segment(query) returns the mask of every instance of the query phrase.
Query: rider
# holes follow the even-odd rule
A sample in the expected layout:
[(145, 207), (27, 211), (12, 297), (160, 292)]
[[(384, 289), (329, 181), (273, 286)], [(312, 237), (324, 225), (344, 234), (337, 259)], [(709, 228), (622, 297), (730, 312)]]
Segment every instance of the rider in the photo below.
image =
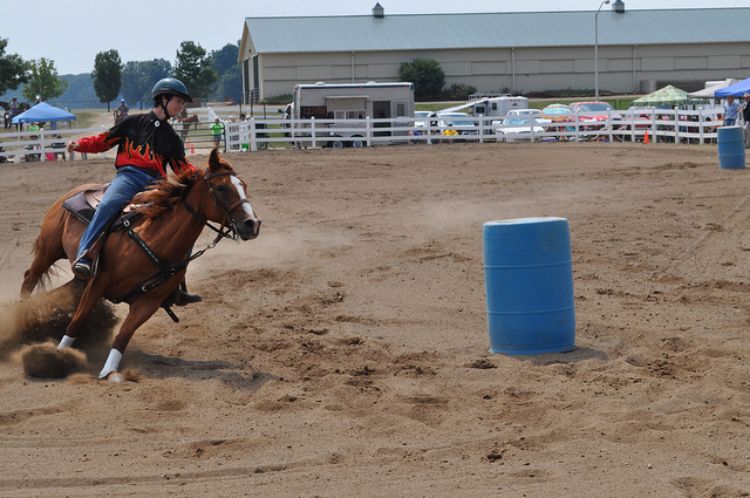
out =
[[(68, 152), (103, 152), (117, 145), (118, 149), (115, 161), (116, 174), (97, 208), (93, 218), (80, 239), (77, 255), (72, 266), (73, 272), (81, 279), (89, 279), (93, 272), (92, 268), (97, 250), (97, 242), (110, 224), (137, 193), (145, 190), (148, 185), (166, 176), (167, 165), (176, 173), (195, 171), (196, 167), (187, 161), (182, 142), (167, 121), (181, 114), (186, 102), (192, 102), (192, 98), (186, 86), (178, 79), (168, 77), (160, 80), (155, 84), (151, 92), (153, 107), (149, 113), (129, 116), (104, 133), (71, 142), (68, 146)], [(183, 305), (202, 300), (200, 296), (187, 293), (183, 282), (173, 298), (175, 304)]]
[(129, 110), (127, 106), (124, 98), (121, 98), (119, 107), (115, 111), (116, 120), (115, 118), (115, 124), (117, 124), (121, 121), (128, 116), (128, 112)]

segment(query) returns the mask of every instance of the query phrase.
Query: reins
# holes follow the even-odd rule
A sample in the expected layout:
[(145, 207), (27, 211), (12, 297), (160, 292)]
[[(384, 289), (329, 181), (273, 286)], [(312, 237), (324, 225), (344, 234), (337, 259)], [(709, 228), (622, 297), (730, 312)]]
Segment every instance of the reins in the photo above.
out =
[[(225, 229), (225, 220), (218, 229), (212, 225), (203, 214), (199, 212), (187, 202), (186, 196), (181, 199), (180, 204), (192, 215), (200, 220), (202, 224), (217, 233), (216, 238), (201, 250), (174, 264), (165, 264), (153, 251), (148, 245), (133, 229), (131, 221), (127, 219), (122, 222), (127, 233), (158, 268), (157, 272), (153, 274), (142, 284), (121, 298), (110, 300), (115, 303), (128, 301), (138, 295), (147, 293), (163, 283), (177, 273), (188, 266), (190, 262), (200, 257), (219, 243), (224, 238), (235, 240), (239, 238), (235, 223), (231, 216), (231, 212), (239, 206), (250, 201), (242, 199), (230, 205), (217, 196), (212, 184), (208, 180), (215, 177), (234, 175), (234, 173), (226, 171), (212, 174), (207, 174), (203, 177), (207, 184), (209, 192), (213, 195), (214, 200), (226, 213), (225, 219), (229, 219), (232, 225), (230, 229)], [(163, 305), (164, 309), (173, 321), (179, 321), (168, 305)]]

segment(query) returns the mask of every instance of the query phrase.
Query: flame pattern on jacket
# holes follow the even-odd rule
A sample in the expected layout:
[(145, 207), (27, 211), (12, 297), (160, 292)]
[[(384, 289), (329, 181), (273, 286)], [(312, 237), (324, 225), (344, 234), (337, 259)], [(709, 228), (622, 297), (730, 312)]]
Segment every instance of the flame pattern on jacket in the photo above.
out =
[(188, 161), (185, 156), (184, 145), (174, 130), (167, 121), (159, 120), (155, 113), (151, 112), (147, 114), (131, 115), (105, 132), (97, 135), (80, 139), (76, 150), (80, 152), (91, 153), (103, 152), (117, 145), (118, 147), (115, 163), (115, 167), (133, 166), (146, 170), (154, 176), (165, 177), (168, 165), (177, 174), (187, 171), (193, 171), (197, 168)]

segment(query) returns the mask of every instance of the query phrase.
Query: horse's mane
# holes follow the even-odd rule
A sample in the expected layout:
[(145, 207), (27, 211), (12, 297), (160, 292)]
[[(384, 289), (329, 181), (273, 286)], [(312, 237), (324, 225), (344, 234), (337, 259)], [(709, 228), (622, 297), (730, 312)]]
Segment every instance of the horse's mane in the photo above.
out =
[(195, 171), (187, 171), (179, 174), (173, 179), (166, 177), (151, 185), (145, 191), (138, 194), (134, 199), (134, 203), (138, 204), (136, 210), (148, 219), (156, 218), (165, 212), (172, 209), (177, 204), (185, 198), (194, 184), (204, 177), (204, 173), (201, 169)]

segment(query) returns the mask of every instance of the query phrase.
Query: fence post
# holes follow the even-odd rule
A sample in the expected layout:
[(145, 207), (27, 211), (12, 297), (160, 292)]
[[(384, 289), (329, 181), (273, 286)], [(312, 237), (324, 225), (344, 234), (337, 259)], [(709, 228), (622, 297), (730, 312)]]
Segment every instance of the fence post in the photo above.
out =
[(536, 121), (534, 117), (530, 116), (529, 120), (530, 128), (530, 142), (534, 144), (535, 138), (535, 133), (534, 129)]
[(658, 143), (657, 129), (656, 120), (656, 116), (655, 109), (653, 108), (649, 111), (651, 111), (651, 134), (655, 143)]
[(366, 116), (366, 139), (367, 147), (371, 147), (372, 145), (372, 140), (371, 142), (372, 134), (372, 127), (371, 118), (368, 114), (368, 116)]
[(704, 119), (703, 110), (699, 108), (699, 142), (702, 146), (704, 143)]
[(251, 117), (249, 122), (250, 124), (250, 147), (252, 152), (257, 152), (257, 144), (256, 137), (257, 133), (256, 128), (255, 118)]
[(675, 140), (675, 144), (677, 144), (680, 142), (679, 129), (679, 110), (675, 109), (674, 112), (674, 128)]
[(609, 143), (613, 143), (614, 140), (613, 136), (614, 136), (612, 123), (612, 119), (611, 110), (607, 110), (607, 123), (608, 137)]
[(316, 129), (315, 118), (313, 115), (311, 118), (311, 147), (314, 148), (316, 147)]
[(580, 141), (580, 118), (578, 113), (577, 111), (574, 115), (575, 123), (575, 138), (576, 142)]
[(44, 128), (40, 128), (40, 133), (39, 142), (41, 155), (40, 156), (40, 160), (42, 161), (46, 161), (45, 140), (45, 132)]

